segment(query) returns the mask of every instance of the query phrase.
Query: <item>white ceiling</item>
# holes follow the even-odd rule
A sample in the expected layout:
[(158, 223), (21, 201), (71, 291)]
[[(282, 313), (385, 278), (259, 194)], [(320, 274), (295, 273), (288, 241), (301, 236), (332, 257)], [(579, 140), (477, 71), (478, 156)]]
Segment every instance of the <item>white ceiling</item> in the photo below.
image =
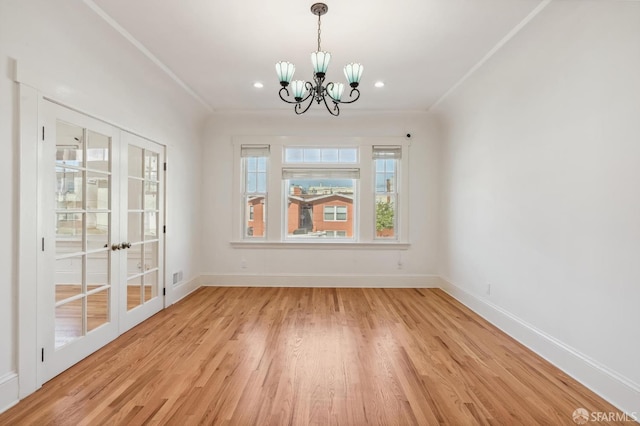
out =
[[(317, 18), (309, 10), (313, 0), (192, 0), (170, 1), (144, 0), (84, 0), (91, 6), (97, 6), (149, 51), (214, 110), (256, 110), (293, 108), (279, 100), (277, 93), (279, 87), (274, 66), (276, 61), (287, 60), (296, 64), (296, 78), (311, 79), (310, 53), (317, 48)], [(342, 109), (427, 110), (540, 4), (540, 0), (327, 0), (329, 11), (322, 19), (322, 49), (333, 53), (327, 76), (327, 81), (344, 81), (343, 66), (350, 61), (364, 64), (360, 101)], [(382, 89), (374, 88), (374, 83), (380, 80), (386, 84)], [(261, 90), (252, 86), (257, 80), (265, 85)]]

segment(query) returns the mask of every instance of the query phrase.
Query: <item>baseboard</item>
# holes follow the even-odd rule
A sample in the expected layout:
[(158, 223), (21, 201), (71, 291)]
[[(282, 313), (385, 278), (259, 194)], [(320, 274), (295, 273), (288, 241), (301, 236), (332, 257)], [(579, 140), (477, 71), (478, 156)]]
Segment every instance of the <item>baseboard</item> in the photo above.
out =
[(581, 383), (624, 412), (636, 419), (640, 419), (640, 385), (633, 382), (567, 345), (490, 302), (467, 291), (445, 279), (441, 280), (441, 288), (456, 299), (509, 335)]
[(0, 413), (4, 412), (9, 408), (18, 403), (19, 399), (19, 395), (18, 376), (15, 372), (11, 372), (4, 375), (0, 377)]
[(168, 306), (173, 304), (179, 301), (187, 296), (197, 289), (201, 286), (201, 277), (199, 276), (183, 283), (180, 283), (174, 286), (171, 293), (171, 299), (167, 305)]
[(199, 282), (204, 286), (235, 286), (258, 287), (328, 287), (351, 288), (435, 288), (440, 286), (440, 277), (433, 275), (316, 275), (287, 275), (263, 274), (259, 275), (223, 274), (213, 274), (211, 275), (202, 275)]

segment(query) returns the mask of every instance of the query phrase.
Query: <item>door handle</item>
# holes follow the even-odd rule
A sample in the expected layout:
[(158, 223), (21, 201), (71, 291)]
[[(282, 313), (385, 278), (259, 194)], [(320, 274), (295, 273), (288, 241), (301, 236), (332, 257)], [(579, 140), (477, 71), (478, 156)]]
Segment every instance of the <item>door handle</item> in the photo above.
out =
[(111, 248), (114, 252), (116, 250), (127, 249), (131, 247), (131, 243), (129, 242), (124, 242), (120, 244), (113, 244), (111, 247)]

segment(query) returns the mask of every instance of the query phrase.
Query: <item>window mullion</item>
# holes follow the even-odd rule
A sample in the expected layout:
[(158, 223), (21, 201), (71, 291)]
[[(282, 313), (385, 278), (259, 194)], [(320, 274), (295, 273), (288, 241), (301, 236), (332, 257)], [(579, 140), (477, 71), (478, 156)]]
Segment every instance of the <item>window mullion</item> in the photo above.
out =
[(359, 241), (366, 242), (373, 242), (375, 234), (375, 211), (372, 206), (374, 205), (375, 175), (375, 169), (373, 168), (372, 151), (370, 147), (368, 149), (364, 147), (360, 150), (360, 160), (361, 178), (359, 182), (359, 198), (357, 206), (359, 212), (357, 218), (359, 226)]
[(283, 186), (283, 182), (280, 176), (282, 169), (282, 144), (271, 144), (271, 153), (268, 164), (267, 185), (267, 195), (270, 201), (267, 210), (267, 234), (266, 239), (269, 241), (281, 241), (283, 238), (283, 230), (284, 216), (286, 212), (284, 205), (285, 200), (283, 194), (284, 190)]

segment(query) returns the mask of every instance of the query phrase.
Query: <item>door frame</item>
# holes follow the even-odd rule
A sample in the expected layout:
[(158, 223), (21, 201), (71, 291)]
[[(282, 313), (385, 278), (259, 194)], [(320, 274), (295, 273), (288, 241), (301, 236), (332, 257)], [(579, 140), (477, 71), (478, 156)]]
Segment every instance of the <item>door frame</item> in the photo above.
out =
[[(41, 160), (39, 146), (42, 142), (43, 117), (41, 109), (41, 101), (48, 101), (98, 120), (124, 131), (151, 141), (163, 147), (166, 161), (168, 153), (167, 145), (145, 137), (116, 124), (82, 110), (75, 108), (42, 93), (29, 82), (34, 78), (28, 71), (23, 74), (16, 64), (15, 81), (19, 98), (17, 107), (18, 115), (15, 119), (19, 129), (17, 159), (19, 165), (18, 178), (18, 224), (17, 237), (18, 245), (17, 284), (17, 326), (16, 341), (17, 355), (15, 360), (18, 379), (18, 399), (22, 399), (39, 389), (43, 383), (39, 377), (38, 372), (41, 361), (41, 354), (38, 344), (38, 314), (37, 305), (38, 267), (41, 254), (41, 237), (38, 231), (43, 226), (39, 221), (39, 176), (38, 166)], [(172, 285), (167, 274), (167, 234), (163, 233), (165, 252), (163, 263), (163, 279), (166, 292), (163, 296), (163, 308), (170, 305)], [(165, 171), (164, 192), (165, 227), (167, 220), (167, 175)]]

